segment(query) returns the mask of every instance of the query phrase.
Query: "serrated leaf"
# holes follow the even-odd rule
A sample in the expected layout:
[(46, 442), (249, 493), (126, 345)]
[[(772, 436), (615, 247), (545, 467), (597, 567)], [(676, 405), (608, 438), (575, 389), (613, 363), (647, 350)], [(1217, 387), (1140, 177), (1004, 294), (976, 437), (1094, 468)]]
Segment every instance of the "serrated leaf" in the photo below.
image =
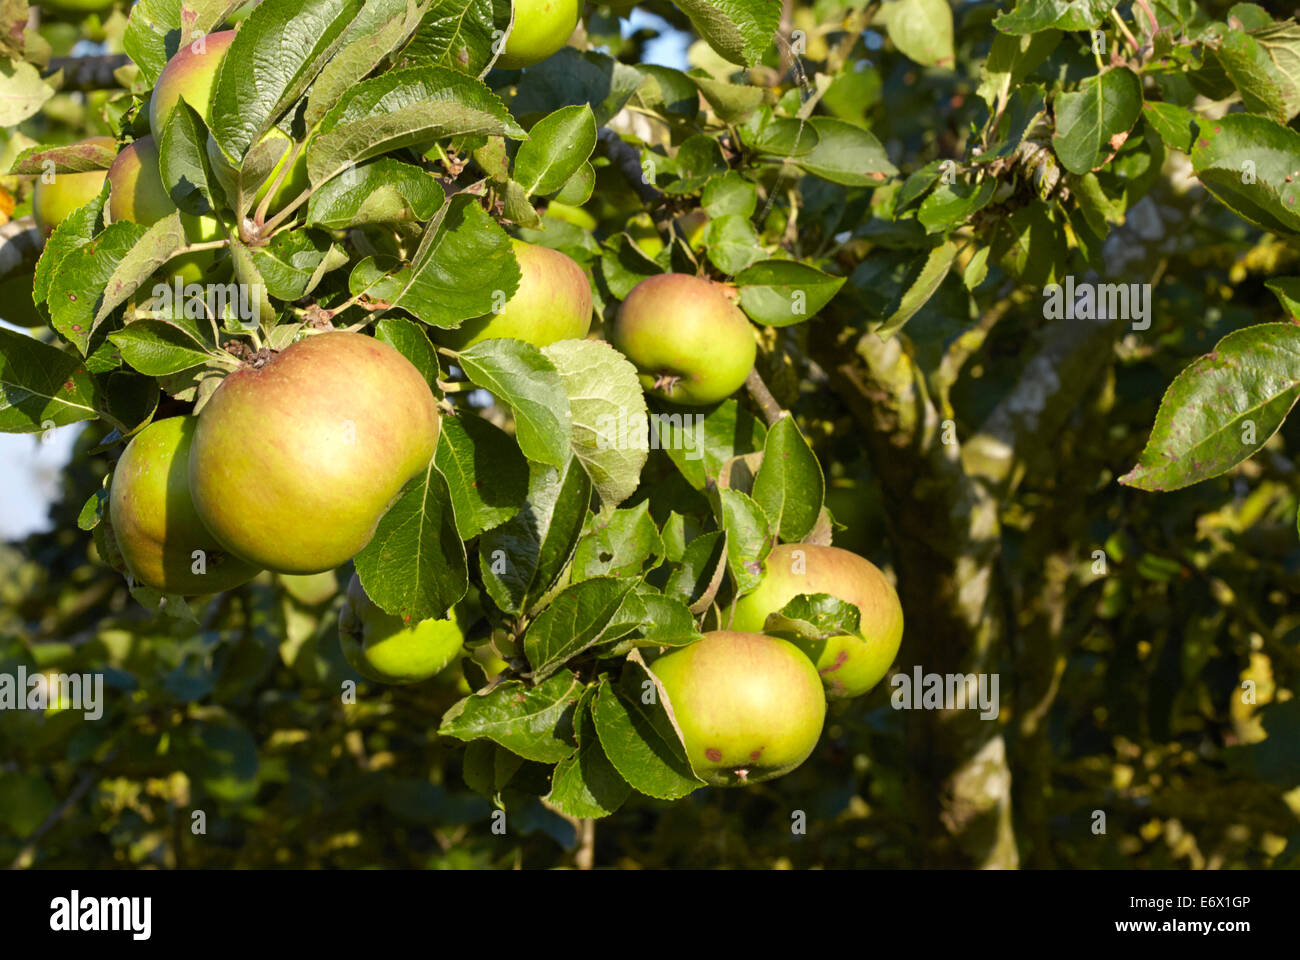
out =
[(462, 540), (468, 540), (501, 525), (520, 512), (528, 492), (528, 466), (526, 460), (510, 436), (483, 418), (465, 414), (460, 417), (444, 417), (435, 462), (447, 480), (458, 532)]
[(752, 496), (783, 541), (792, 542), (801, 540), (816, 524), (825, 492), (825, 483), (820, 463), (791, 417), (787, 415), (768, 429), (762, 462), (754, 481)]
[(1140, 113), (1142, 102), (1141, 84), (1136, 75), (1126, 68), (1118, 67), (1084, 79), (1077, 91), (1059, 93), (1054, 104), (1055, 132), (1052, 139), (1053, 147), (1063, 166), (1072, 173), (1081, 175), (1102, 167), (1122, 146)]
[[(662, 687), (644, 668), (629, 662), (626, 668), (628, 680), (620, 683), (618, 692), (611, 683), (601, 683), (592, 710), (600, 743), (611, 763), (627, 783), (640, 792), (664, 800), (677, 799), (690, 793), (702, 785), (687, 761), (681, 738), (663, 705)], [(650, 703), (643, 702), (643, 688), (637, 680), (654, 684), (655, 695)]]
[(562, 760), (555, 767), (548, 802), (569, 817), (597, 818), (609, 815), (619, 808), (631, 792), (630, 786), (618, 773), (605, 754), (595, 728), (592, 708), (597, 688), (589, 688), (583, 694), (575, 711), (573, 725), (579, 748), (573, 755)]
[(519, 183), (527, 195), (548, 195), (561, 189), (590, 157), (596, 142), (596, 125), (589, 104), (564, 107), (538, 121), (529, 131), (529, 139), (521, 145), (515, 158), (513, 179)]
[(571, 585), (559, 593), (542, 611), (524, 635), (524, 649), (535, 680), (544, 679), (573, 657), (607, 637), (605, 631), (620, 609), (625, 598), (638, 581), (630, 578), (596, 577)]
[(763, 260), (741, 271), (735, 281), (740, 293), (740, 306), (754, 321), (773, 326), (786, 326), (804, 321), (815, 315), (833, 298), (846, 281), (845, 277), (834, 277), (806, 264), (791, 260)]
[(537, 686), (530, 687), (519, 681), (507, 681), (497, 685), (482, 695), (473, 694), (460, 701), (445, 713), (438, 734), (464, 740), (486, 738), (527, 759), (543, 763), (556, 763), (574, 753), (570, 715), (584, 687), (571, 673), (560, 672)]
[(569, 406), (564, 379), (544, 353), (528, 343), (511, 339), (489, 339), (476, 344), (458, 355), (458, 361), (468, 378), (491, 393), (514, 413), (517, 442), (525, 456), (536, 462), (562, 468), (569, 462), (572, 431)]
[(54, 426), (60, 426), (97, 417), (94, 382), (78, 358), (24, 334), (0, 328), (0, 433), (37, 433)]

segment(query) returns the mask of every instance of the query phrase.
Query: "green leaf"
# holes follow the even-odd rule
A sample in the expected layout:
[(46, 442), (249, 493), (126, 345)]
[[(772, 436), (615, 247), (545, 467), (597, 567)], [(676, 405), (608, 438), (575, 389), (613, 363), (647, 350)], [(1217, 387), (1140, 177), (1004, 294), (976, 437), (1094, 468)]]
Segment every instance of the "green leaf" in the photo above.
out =
[[(361, 8), (361, 0), (263, 0), (245, 20), (222, 58), (212, 89), (207, 119), (214, 140), (228, 157), (239, 161), (302, 94), (342, 42), (344, 32)], [(322, 181), (312, 176), (313, 185)]]
[(594, 149), (596, 141), (596, 125), (589, 104), (561, 108), (536, 123), (529, 131), (529, 139), (521, 145), (515, 159), (513, 177), (528, 195), (548, 195), (559, 191), (566, 183), (587, 161)]
[(333, 57), (324, 65), (311, 88), (303, 121), (309, 129), (317, 123), (348, 89), (362, 80), (399, 45), (406, 41), (421, 22), (422, 8), (410, 0), (366, 0), (365, 4), (348, 26)]
[(757, 208), (757, 190), (754, 184), (742, 178), (738, 171), (729, 171), (721, 176), (711, 179), (704, 187), (701, 198), (702, 207), (708, 216), (715, 219), (730, 215), (734, 215), (746, 218), (752, 217)]
[(1224, 473), (1259, 450), (1278, 429), (1300, 395), (1300, 327), (1287, 323), (1265, 323), (1235, 331), (1218, 342), (1211, 353), (1196, 360), (1177, 376), (1162, 399), (1150, 438), (1136, 466), (1119, 480), (1126, 485), (1154, 491), (1175, 490)]
[(993, 25), (1008, 34), (1028, 34), (1051, 28), (1067, 31), (1089, 30), (1097, 27), (1116, 5), (1119, 0), (1019, 0), (1014, 10), (1003, 12), (993, 19)]
[(924, 66), (952, 66), (954, 60), (952, 11), (948, 0), (893, 0), (885, 3), (880, 15), (884, 20), (890, 38), (900, 51), (912, 60)]
[(437, 390), (437, 382), (441, 374), (436, 350), (429, 339), (426, 329), (406, 319), (398, 317), (384, 317), (375, 324), (375, 338), (394, 347), (418, 369), (432, 389)]
[(530, 460), (560, 468), (566, 467), (571, 455), (572, 422), (564, 379), (544, 353), (530, 344), (516, 339), (486, 339), (459, 354), (458, 362), (471, 382), (487, 390), (512, 410), (515, 420), (516, 438), (523, 453)]
[(750, 117), (763, 101), (765, 93), (761, 87), (750, 85), (734, 84), (713, 78), (692, 73), (689, 77), (720, 120), (726, 123), (740, 123)]
[(735, 214), (725, 214), (713, 217), (707, 223), (703, 240), (709, 260), (723, 273), (734, 276), (767, 256), (757, 232), (747, 215)]
[(1144, 117), (1168, 147), (1187, 153), (1191, 151), (1198, 121), (1196, 115), (1190, 110), (1177, 104), (1153, 101), (1143, 103)]
[(182, 99), (169, 115), (158, 142), (160, 173), (164, 183), (169, 184), (169, 196), (181, 211), (196, 215), (209, 214), (226, 200), (219, 192), (214, 195), (214, 186), (221, 187), (213, 172), (207, 146), (208, 134), (206, 127), (196, 111)]
[(671, 574), (665, 588), (665, 595), (677, 597), (690, 606), (691, 612), (703, 612), (715, 595), (726, 567), (726, 535), (721, 531), (711, 531), (695, 538), (687, 545), (679, 566)]
[(524, 613), (555, 584), (572, 557), (586, 518), (591, 495), (590, 480), (572, 457), (560, 471), (538, 464), (531, 464), (527, 499), (522, 509), (508, 521), (483, 534), (479, 542), (479, 567), (487, 592), (501, 610), (514, 614)]
[(882, 338), (891, 336), (905, 325), (935, 293), (949, 272), (958, 250), (957, 245), (950, 240), (931, 250), (922, 258), (914, 261), (903, 284), (902, 292), (896, 302), (890, 304), (888, 315), (875, 332)]
[(606, 637), (605, 631), (621, 607), (624, 599), (637, 583), (636, 579), (621, 579), (613, 577), (596, 577), (571, 585), (559, 593), (542, 611), (524, 635), (524, 649), (535, 680), (542, 680), (575, 656)]
[(55, 174), (87, 172), (97, 170), (107, 170), (117, 155), (115, 146), (94, 140), (86, 140), (73, 144), (52, 146), (38, 145), (22, 150), (10, 168), (8, 174), (38, 176), (51, 172)]
[(91, 332), (114, 310), (134, 294), (187, 241), (182, 225), (179, 212), (173, 212), (147, 228), (127, 253), (118, 261), (104, 286), (103, 294), (95, 311)]
[(566, 46), (542, 62), (528, 68), (528, 81), (521, 85), (511, 104), (514, 115), (521, 118), (550, 114), (563, 107), (588, 104), (593, 113), (597, 126), (604, 125), (623, 108), (643, 81), (643, 76), (637, 68), (624, 64), (605, 54), (585, 52)]
[(452, 199), (428, 225), (423, 239), (406, 273), (403, 285), (391, 302), (429, 325), (442, 328), (456, 327), (462, 322), (502, 308), (517, 291), (521, 273), (506, 232), (469, 196), (463, 194)]
[(109, 335), (108, 339), (119, 349), (125, 362), (141, 373), (155, 377), (164, 376), (208, 363), (213, 359), (204, 343), (182, 327), (162, 320), (140, 319)]
[(1191, 153), (1192, 168), (1209, 192), (1240, 217), (1265, 229), (1290, 234), (1300, 233), (1300, 216), (1297, 212), (1300, 184), (1293, 174), (1300, 169), (1300, 134), (1263, 117), (1247, 114), (1228, 114), (1216, 120), (1198, 120), (1199, 127)]
[(588, 523), (589, 528), (578, 543), (573, 560), (572, 576), (575, 581), (601, 576), (634, 577), (640, 573), (648, 559), (663, 556), (664, 546), (654, 521), (649, 512), (649, 500), (644, 500), (635, 506), (592, 515)]
[(370, 543), (353, 560), (366, 594), (385, 612), (413, 621), (446, 617), (450, 608), (468, 592), (468, 575), (464, 545), (456, 530), (447, 482), (431, 461), (425, 472), (410, 482), (380, 520)]
[(615, 506), (635, 492), (648, 456), (648, 430), (644, 429), (647, 408), (635, 367), (607, 342), (588, 340), (563, 340), (542, 348), (542, 354), (558, 372), (567, 398), (571, 425), (571, 448), (590, 478), (604, 505)]
[(486, 738), (527, 759), (543, 763), (555, 763), (570, 756), (576, 747), (572, 739), (572, 710), (579, 701), (584, 686), (569, 672), (560, 672), (537, 686), (529, 686), (520, 681), (505, 681), (484, 693), (467, 696), (445, 713), (438, 731), (439, 735), (465, 740)]
[(768, 429), (762, 462), (754, 481), (752, 496), (770, 522), (771, 528), (786, 542), (800, 541), (815, 525), (823, 502), (825, 483), (821, 467), (815, 455), (791, 417), (787, 416)]
[(134, 223), (121, 221), (110, 225), (88, 242), (68, 252), (62, 259), (50, 285), (48, 300), (52, 326), (84, 355), (88, 350), (91, 332), (96, 325), (96, 315), (105, 295), (105, 289), (120, 263), (125, 260), (149, 228)]
[(67, 256), (77, 248), (89, 242), (97, 230), (110, 185), (106, 181), (99, 195), (93, 200), (69, 214), (55, 229), (45, 244), (34, 271), (32, 296), (34, 304), (41, 305), (46, 303), (52, 281)]
[(742, 309), (757, 322), (773, 326), (786, 326), (802, 322), (815, 315), (832, 299), (847, 280), (843, 277), (834, 277), (806, 264), (791, 260), (763, 260), (743, 270), (736, 278)]
[(1265, 281), (1265, 286), (1276, 296), (1282, 308), (1290, 317), (1300, 317), (1300, 277), (1276, 277)]
[(444, 189), (432, 176), (420, 168), (389, 157), (383, 157), (351, 169), (326, 183), (313, 193), (307, 205), (306, 225), (336, 230), (373, 223), (391, 223), (429, 220), (445, 201)]
[(455, 69), (472, 76), (483, 77), (493, 57), (494, 24), (492, 0), (434, 0), (420, 22), (410, 43), (402, 50), (401, 57), (403, 63), (417, 64), (428, 63)]
[(372, 157), (426, 141), (466, 135), (503, 135), (521, 139), (526, 135), (496, 95), (481, 82), (449, 68), (426, 65), (388, 71), (351, 87), (321, 121), (320, 131), (308, 147), (307, 172), (313, 186), (320, 185), (350, 167)]
[(773, 43), (773, 38), (778, 29), (782, 10), (780, 0), (681, 0), (677, 5), (690, 19), (699, 35), (719, 54), (732, 63), (747, 67), (754, 66)]
[(664, 450), (690, 485), (702, 491), (712, 482), (716, 482), (723, 464), (737, 455), (763, 450), (766, 428), (734, 399), (728, 399), (703, 413), (656, 413), (651, 420), (652, 438), (658, 448)]
[(728, 569), (736, 585), (737, 595), (754, 590), (762, 576), (762, 562), (771, 549), (773, 532), (764, 511), (755, 500), (740, 491), (725, 488), (716, 490), (720, 524), (727, 535)]
[(528, 465), (520, 450), (508, 434), (481, 417), (465, 414), (457, 417), (444, 417), (435, 462), (447, 480), (458, 532), (462, 540), (469, 540), (504, 523), (519, 513), (527, 495)]
[(826, 593), (801, 594), (789, 600), (779, 612), (769, 614), (763, 628), (763, 632), (786, 638), (797, 644), (801, 641), (815, 644), (835, 636), (850, 635), (860, 636), (860, 611), (857, 606)]
[(573, 755), (562, 760), (555, 767), (548, 802), (567, 816), (578, 818), (598, 818), (610, 815), (619, 808), (631, 792), (630, 786), (619, 774), (607, 757), (597, 735), (592, 710), (597, 688), (588, 688), (583, 694), (574, 713), (573, 725), (579, 748)]
[(791, 161), (804, 171), (825, 180), (849, 186), (877, 186), (899, 172), (889, 161), (881, 144), (871, 133), (844, 121), (826, 117), (814, 117), (810, 120), (818, 136), (817, 145), (809, 152)]
[(1058, 30), (1041, 28), (1020, 36), (1018, 32), (1001, 32), (994, 37), (988, 57), (981, 70), (982, 79), (977, 92), (993, 112), (997, 112), (1005, 103), (1012, 89), (1016, 87), (1051, 54), (1060, 41), (1061, 34)]
[(1072, 173), (1081, 174), (1101, 168), (1122, 146), (1139, 115), (1142, 102), (1141, 84), (1136, 75), (1128, 68), (1118, 67), (1087, 78), (1080, 83), (1078, 91), (1059, 93), (1054, 104), (1056, 130), (1052, 139), (1053, 147), (1063, 166)]
[(624, 780), (641, 793), (665, 800), (679, 799), (703, 785), (692, 770), (686, 757), (682, 739), (664, 705), (667, 699), (658, 682), (643, 666), (629, 661), (618, 687), (603, 681), (598, 688), (593, 709), (596, 731), (605, 754)]
[(0, 328), (0, 433), (37, 433), (54, 426), (60, 426), (97, 417), (94, 384), (82, 361), (28, 335)]

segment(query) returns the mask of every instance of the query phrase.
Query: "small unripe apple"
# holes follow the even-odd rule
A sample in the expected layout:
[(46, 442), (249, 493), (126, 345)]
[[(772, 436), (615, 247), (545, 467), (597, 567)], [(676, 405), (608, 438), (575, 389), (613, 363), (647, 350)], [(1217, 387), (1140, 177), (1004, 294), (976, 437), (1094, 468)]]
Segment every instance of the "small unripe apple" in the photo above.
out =
[(843, 634), (818, 642), (795, 642), (813, 660), (831, 698), (855, 697), (872, 689), (885, 675), (899, 650), (903, 631), (903, 612), (896, 592), (880, 570), (867, 559), (840, 548), (799, 543), (774, 546), (764, 563), (764, 573), (758, 587), (738, 600), (731, 626), (737, 630), (762, 630), (769, 615), (779, 612), (790, 600), (801, 594), (826, 593), (857, 606), (860, 615), (859, 628), (863, 638)]
[(190, 595), (220, 592), (247, 582), (260, 570), (225, 551), (204, 526), (194, 506), (189, 489), (187, 465), (197, 421), (195, 417), (173, 417), (151, 423), (131, 440), (115, 466), (110, 493), (110, 522), (125, 564), (138, 582), (167, 593)]
[(435, 336), (445, 345), (460, 351), (486, 339), (511, 338), (522, 340), (539, 347), (561, 340), (584, 338), (589, 331), (592, 317), (592, 297), (587, 275), (574, 260), (561, 252), (512, 238), (512, 248), (520, 267), (521, 277), (517, 290), (500, 312), (465, 321), (459, 329), (436, 332)]
[(502, 69), (518, 69), (533, 65), (549, 57), (563, 47), (576, 27), (582, 10), (582, 0), (514, 0), (514, 22), (495, 66)]
[[(158, 151), (153, 136), (145, 136), (135, 141), (120, 152), (108, 170), (108, 178), (111, 184), (107, 208), (110, 221), (127, 221), (149, 226), (177, 211), (161, 179)], [(172, 277), (179, 277), (186, 283), (197, 283), (215, 260), (214, 250), (199, 250), (168, 260), (165, 268)], [(181, 212), (181, 225), (189, 242), (194, 243), (216, 240), (222, 235), (220, 225), (213, 217), (192, 215)]]
[(321, 604), (334, 597), (338, 591), (338, 584), (333, 570), (305, 575), (280, 574), (279, 578), (284, 589), (296, 600), (310, 607)]
[(636, 365), (643, 387), (648, 393), (684, 405), (708, 405), (722, 400), (742, 386), (754, 364), (756, 353), (755, 333), (744, 314), (723, 294), (721, 285), (687, 274), (661, 274), (649, 277), (635, 286), (621, 305), (613, 328), (612, 343)]
[[(37, 179), (33, 195), (33, 212), (36, 223), (43, 236), (48, 238), (58, 224), (74, 211), (97, 197), (107, 175), (107, 170), (94, 170), (78, 173), (54, 173), (53, 182), (47, 183), (41, 178)], [(106, 136), (88, 138), (82, 143), (97, 143), (112, 149), (116, 146), (114, 138)]]
[(349, 584), (345, 601), (339, 616), (339, 637), (344, 656), (353, 669), (368, 679), (383, 683), (400, 684), (416, 683), (437, 674), (455, 660), (463, 645), (463, 633), (455, 618), (424, 620), (410, 624), (380, 609), (366, 594), (358, 576), (354, 574)]
[(821, 733), (826, 707), (822, 684), (813, 665), (801, 651), (788, 641), (758, 633), (716, 631), (704, 634), (703, 639), (656, 659), (650, 668), (664, 686), (693, 768), (708, 783), (720, 786), (740, 785), (776, 778), (794, 769), (810, 755)]
[(427, 468), (437, 443), (440, 423), (436, 402), (425, 378), (401, 353), (379, 340), (356, 333), (338, 331), (309, 336), (270, 358), (263, 366), (245, 365), (225, 378), (202, 409), (189, 459), (190, 488), (199, 514), (218, 541), (234, 553), (277, 573), (307, 574), (332, 569), (347, 561), (369, 543), (380, 518), (405, 484)]

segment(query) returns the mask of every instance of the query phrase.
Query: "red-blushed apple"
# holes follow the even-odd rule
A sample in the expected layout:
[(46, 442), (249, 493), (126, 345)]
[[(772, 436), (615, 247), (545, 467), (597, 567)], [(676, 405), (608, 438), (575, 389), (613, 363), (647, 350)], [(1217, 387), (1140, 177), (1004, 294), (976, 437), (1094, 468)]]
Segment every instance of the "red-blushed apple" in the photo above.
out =
[(225, 377), (201, 411), (189, 460), (190, 486), (198, 512), (219, 542), (241, 557), (278, 573), (307, 574), (337, 568), (366, 546), (386, 508), (409, 480), (426, 469), (436, 447), (440, 423), (435, 399), (424, 376), (396, 349), (374, 338), (355, 333), (338, 331), (313, 335), (288, 347), (260, 366), (247, 364)]
[(198, 420), (182, 416), (157, 421), (144, 428), (129, 443), (115, 466), (111, 484), (109, 519), (124, 562), (137, 582), (167, 593), (191, 595), (221, 592), (249, 581), (260, 570), (225, 551), (202, 523), (191, 498), (188, 480), (188, 458)]
[[(150, 128), (155, 136), (160, 135), (170, 114), (182, 99), (206, 120), (219, 67), (236, 33), (233, 29), (209, 34), (194, 43), (184, 46), (167, 62), (153, 90), (149, 106)], [(288, 172), (284, 175), (268, 203), (268, 212), (275, 212), (307, 188), (306, 150), (299, 150)], [(282, 145), (282, 152), (271, 172), (255, 192), (252, 207), (257, 207), (275, 183), (289, 155), (292, 144), (291, 138), (278, 128), (272, 128), (261, 139)], [(215, 175), (233, 199), (235, 169), (210, 136), (206, 149)]]
[(764, 561), (764, 573), (758, 587), (738, 600), (731, 626), (737, 630), (762, 630), (769, 615), (779, 612), (791, 599), (802, 594), (826, 593), (856, 606), (860, 613), (859, 630), (862, 636), (838, 635), (823, 641), (796, 641), (815, 664), (831, 698), (855, 697), (868, 691), (884, 677), (899, 650), (903, 631), (903, 612), (895, 589), (876, 566), (861, 556), (839, 548), (800, 543), (776, 545)]
[[(158, 152), (153, 136), (144, 136), (122, 149), (108, 170), (110, 189), (108, 204), (108, 219), (114, 222), (127, 221), (150, 226), (177, 210), (164, 185), (160, 173)], [(174, 279), (179, 276), (185, 283), (198, 283), (216, 258), (214, 250), (199, 250), (175, 257), (168, 261), (162, 270)], [(215, 218), (181, 213), (180, 220), (189, 243), (209, 242), (222, 237), (220, 225)]]
[(620, 306), (613, 328), (612, 343), (635, 364), (646, 392), (681, 405), (707, 405), (721, 401), (743, 385), (756, 359), (756, 344), (753, 327), (736, 305), (723, 292), (723, 286), (710, 280), (684, 274), (658, 274), (637, 283)]
[[(33, 213), (35, 221), (43, 236), (48, 238), (58, 224), (74, 211), (97, 197), (107, 175), (107, 170), (93, 170), (77, 173), (54, 173), (52, 182), (46, 183), (42, 177), (37, 179), (33, 195)], [(116, 142), (112, 136), (91, 137), (81, 143), (96, 143), (111, 149), (116, 149)]]
[(693, 768), (708, 784), (732, 786), (772, 779), (793, 770), (811, 754), (821, 733), (826, 709), (823, 686), (813, 665), (799, 649), (786, 640), (757, 633), (716, 631), (704, 634), (703, 639), (656, 659), (650, 668), (664, 686)]
[(518, 69), (531, 66), (551, 56), (565, 45), (577, 25), (583, 6), (581, 0), (513, 0), (514, 21), (495, 66), (502, 69)]
[(590, 329), (592, 314), (592, 297), (588, 279), (582, 268), (564, 253), (512, 238), (512, 249), (520, 267), (521, 277), (517, 291), (504, 305), (501, 311), (466, 321), (458, 329), (435, 332), (435, 337), (443, 344), (457, 350), (462, 350), (484, 340), (496, 338), (512, 338), (525, 341), (539, 347), (564, 339), (579, 339), (585, 337)]
[(454, 616), (447, 619), (431, 619), (409, 623), (382, 610), (366, 594), (358, 576), (353, 574), (339, 617), (340, 642), (346, 661), (362, 676), (381, 683), (406, 684), (422, 681), (440, 672), (456, 659), (462, 648), (464, 637), (460, 626)]

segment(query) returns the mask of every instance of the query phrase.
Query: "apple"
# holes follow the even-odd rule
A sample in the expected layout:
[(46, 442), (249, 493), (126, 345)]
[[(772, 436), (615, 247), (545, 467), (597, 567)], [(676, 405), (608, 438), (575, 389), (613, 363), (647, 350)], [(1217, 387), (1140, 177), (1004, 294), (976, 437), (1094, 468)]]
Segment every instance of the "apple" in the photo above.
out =
[[(43, 236), (48, 238), (53, 231), (66, 217), (98, 196), (107, 175), (107, 170), (93, 170), (79, 173), (54, 173), (53, 182), (47, 183), (41, 178), (37, 179), (33, 195), (33, 212), (36, 223)], [(98, 143), (114, 150), (117, 144), (113, 137), (100, 135), (80, 142), (85, 143)]]
[(755, 362), (756, 348), (755, 334), (745, 315), (722, 293), (723, 285), (687, 274), (658, 274), (641, 281), (630, 292), (618, 310), (611, 341), (640, 370), (640, 380), (647, 393), (683, 405), (708, 405), (726, 398), (744, 383)]
[(161, 135), (168, 116), (182, 98), (201, 116), (206, 118), (218, 68), (226, 51), (235, 38), (236, 30), (227, 30), (208, 34), (193, 43), (183, 46), (168, 61), (160, 74), (152, 92), (149, 108), (150, 129), (154, 135)]
[(422, 681), (440, 672), (457, 658), (465, 639), (456, 618), (432, 619), (409, 623), (382, 610), (366, 594), (358, 576), (354, 574), (349, 584), (344, 604), (339, 614), (339, 637), (344, 656), (353, 669), (368, 679), (383, 683), (406, 684)]
[[(233, 29), (210, 34), (178, 51), (166, 64), (155, 86), (149, 106), (150, 128), (156, 136), (160, 134), (171, 112), (182, 99), (206, 119), (219, 66), (236, 33)], [(268, 203), (268, 211), (275, 212), (304, 191), (308, 185), (305, 150), (301, 150)], [(292, 139), (276, 127), (262, 136), (262, 142), (283, 141), (284, 146), (273, 169), (257, 190), (252, 205), (255, 209), (266, 196), (288, 157)], [(235, 169), (210, 136), (206, 149), (215, 175), (229, 195), (234, 196)]]
[(880, 570), (866, 558), (837, 547), (798, 543), (776, 545), (764, 561), (764, 573), (758, 587), (737, 601), (731, 626), (738, 631), (762, 630), (769, 615), (780, 611), (790, 600), (801, 594), (826, 593), (857, 606), (860, 614), (859, 630), (863, 638), (843, 634), (818, 642), (796, 642), (814, 662), (832, 698), (857, 697), (872, 688), (885, 676), (899, 649), (903, 630), (903, 612), (896, 592)]
[(703, 249), (705, 232), (710, 222), (709, 216), (702, 210), (697, 209), (678, 217), (674, 222), (692, 249), (698, 252)]
[(143, 429), (130, 441), (113, 471), (108, 516), (124, 562), (136, 581), (166, 593), (190, 595), (220, 592), (247, 582), (260, 570), (225, 551), (202, 523), (190, 495), (187, 466), (197, 424), (195, 417), (183, 416), (156, 421)]
[[(159, 157), (154, 138), (148, 135), (133, 142), (120, 152), (108, 170), (110, 191), (107, 207), (110, 221), (129, 221), (148, 226), (169, 215), (177, 209), (164, 186), (159, 169)], [(186, 283), (198, 283), (216, 258), (213, 250), (200, 250), (170, 259), (165, 268), (173, 278), (179, 277)], [(213, 241), (222, 237), (221, 226), (215, 218), (181, 213), (181, 224), (190, 243)]]
[(522, 340), (539, 347), (564, 339), (579, 339), (587, 336), (592, 320), (592, 299), (590, 286), (585, 272), (573, 259), (558, 251), (512, 238), (512, 248), (520, 267), (521, 277), (517, 291), (504, 305), (500, 312), (465, 321), (458, 329), (435, 332), (435, 337), (446, 346), (460, 351), (486, 339), (511, 338)]
[(549, 57), (564, 46), (577, 25), (583, 6), (581, 0), (513, 0), (514, 22), (495, 65), (502, 69), (518, 69), (531, 66)]
[(436, 447), (440, 424), (436, 401), (424, 376), (396, 349), (378, 340), (356, 333), (338, 331), (312, 335), (291, 345), (261, 366), (247, 364), (224, 378), (202, 409), (189, 458), (190, 487), (199, 514), (218, 541), (239, 556), (278, 573), (307, 574), (333, 569), (354, 556), (370, 541), (380, 517), (407, 482), (426, 469)]
[(687, 755), (696, 773), (713, 786), (734, 786), (771, 779), (791, 771), (810, 755), (821, 733), (826, 710), (822, 684), (813, 665), (801, 651), (788, 641), (758, 633), (714, 631), (693, 643), (656, 659), (650, 668), (663, 685), (686, 746)]
[(335, 596), (338, 591), (338, 584), (333, 570), (306, 575), (298, 575), (280, 574), (279, 579), (286, 592), (296, 600), (308, 606), (314, 606), (324, 603)]

